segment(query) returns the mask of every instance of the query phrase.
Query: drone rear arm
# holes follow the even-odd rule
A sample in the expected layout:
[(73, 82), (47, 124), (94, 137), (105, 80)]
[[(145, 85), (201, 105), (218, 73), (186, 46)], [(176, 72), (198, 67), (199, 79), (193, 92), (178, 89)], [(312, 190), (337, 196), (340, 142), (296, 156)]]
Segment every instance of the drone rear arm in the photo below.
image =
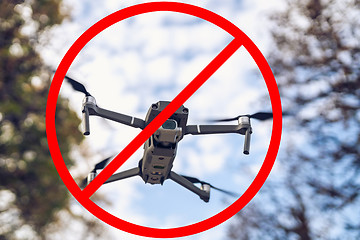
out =
[(199, 196), (203, 201), (208, 202), (210, 198), (210, 193), (209, 191), (205, 191), (195, 186), (195, 185), (185, 178), (172, 171), (171, 171), (169, 175), (169, 179), (173, 180), (175, 182), (186, 188)]
[(103, 109), (97, 106), (95, 100), (96, 99), (91, 96), (87, 96), (84, 100), (83, 105), (83, 112), (84, 129), (84, 135), (88, 135), (90, 134), (89, 123), (89, 116), (93, 115), (108, 119), (114, 121), (133, 127), (143, 129), (145, 128), (145, 121), (141, 119), (115, 112), (109, 110)]
[(121, 180), (132, 177), (136, 176), (140, 176), (140, 171), (139, 167), (137, 167), (121, 172), (117, 173), (111, 176), (108, 180), (104, 182), (104, 184), (116, 181)]

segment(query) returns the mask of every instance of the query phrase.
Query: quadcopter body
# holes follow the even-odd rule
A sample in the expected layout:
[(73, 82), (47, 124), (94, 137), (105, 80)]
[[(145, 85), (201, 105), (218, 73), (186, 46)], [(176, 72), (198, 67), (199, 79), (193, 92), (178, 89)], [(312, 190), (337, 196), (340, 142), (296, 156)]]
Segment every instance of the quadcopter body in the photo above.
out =
[[(183, 138), (183, 133), (182, 129), (184, 129), (186, 125), (188, 117), (188, 109), (182, 106), (168, 119), (162, 125), (144, 144), (144, 153), (142, 161), (140, 162), (142, 177), (145, 183), (156, 184), (163, 184), (164, 180), (168, 178), (173, 165), (176, 154), (178, 142)], [(159, 102), (152, 104), (145, 119), (145, 124), (150, 123), (170, 102), (160, 101)]]

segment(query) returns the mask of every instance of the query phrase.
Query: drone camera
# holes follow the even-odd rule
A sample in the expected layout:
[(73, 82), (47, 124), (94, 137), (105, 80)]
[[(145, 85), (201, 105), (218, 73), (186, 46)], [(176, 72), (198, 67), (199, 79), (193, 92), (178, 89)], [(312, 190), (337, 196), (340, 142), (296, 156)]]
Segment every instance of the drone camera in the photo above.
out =
[(172, 119), (167, 119), (164, 124), (156, 131), (154, 136), (155, 136), (156, 141), (160, 142), (171, 143), (175, 143), (180, 140), (180, 138), (182, 134), (182, 129), (178, 127), (177, 123), (176, 121)]
[(162, 126), (163, 129), (169, 129), (173, 130), (177, 128), (177, 122), (175, 120), (169, 119), (170, 120), (166, 120)]

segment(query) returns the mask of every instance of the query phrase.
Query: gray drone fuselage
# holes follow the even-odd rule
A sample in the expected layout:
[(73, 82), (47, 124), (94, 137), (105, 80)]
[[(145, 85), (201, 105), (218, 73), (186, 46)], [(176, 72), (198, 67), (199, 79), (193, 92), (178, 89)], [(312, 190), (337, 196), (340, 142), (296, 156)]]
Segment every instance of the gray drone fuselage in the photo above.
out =
[[(168, 177), (173, 166), (173, 162), (176, 156), (177, 146), (178, 142), (183, 138), (184, 134), (183, 130), (186, 126), (188, 117), (188, 109), (183, 106), (181, 106), (148, 140), (144, 143), (144, 154), (139, 166), (141, 169), (141, 176), (146, 183), (155, 184), (162, 184)], [(166, 101), (159, 101), (151, 106), (146, 116), (145, 121), (146, 126), (170, 103)]]

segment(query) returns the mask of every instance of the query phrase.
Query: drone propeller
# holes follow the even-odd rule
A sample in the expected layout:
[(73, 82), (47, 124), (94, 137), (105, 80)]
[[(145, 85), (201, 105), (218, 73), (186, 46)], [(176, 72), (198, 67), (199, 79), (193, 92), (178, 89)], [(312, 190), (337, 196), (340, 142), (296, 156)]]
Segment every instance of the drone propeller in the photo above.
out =
[(273, 116), (272, 112), (260, 112), (250, 115), (240, 115), (236, 117), (232, 118), (218, 119), (211, 120), (209, 121), (216, 122), (224, 122), (237, 120), (238, 118), (246, 116), (250, 118), (251, 118), (263, 121), (266, 120), (273, 118)]
[(209, 183), (202, 181), (197, 178), (181, 175), (183, 177), (192, 183), (199, 183), (203, 185), (206, 184), (210, 186), (212, 188), (226, 194), (231, 196), (236, 197), (239, 195), (233, 192), (218, 188), (214, 186)]
[[(91, 171), (89, 175), (93, 174), (96, 175), (96, 171), (102, 169), (104, 169), (107, 164), (111, 158), (112, 158), (114, 157), (109, 157), (105, 159), (96, 164), (93, 170)], [(88, 182), (88, 177), (84, 178), (86, 179), (83, 179), (80, 185), (81, 188), (85, 188), (87, 186)]]
[(84, 93), (87, 96), (91, 96), (91, 95), (86, 89), (84, 85), (67, 76), (65, 76), (65, 78), (71, 85), (74, 90)]

